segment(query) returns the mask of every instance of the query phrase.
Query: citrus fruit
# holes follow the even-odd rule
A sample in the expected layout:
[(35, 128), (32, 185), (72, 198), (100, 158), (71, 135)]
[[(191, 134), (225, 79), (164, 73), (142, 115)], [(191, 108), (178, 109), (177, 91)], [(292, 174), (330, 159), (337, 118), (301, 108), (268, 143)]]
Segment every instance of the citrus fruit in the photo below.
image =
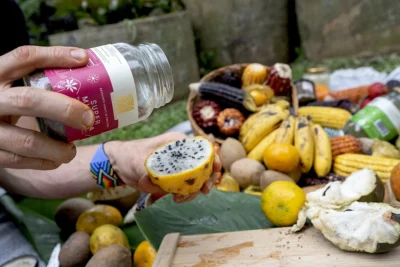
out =
[(297, 150), (294, 146), (290, 144), (274, 143), (267, 148), (264, 152), (264, 162), (268, 169), (282, 172), (287, 173), (294, 171), (298, 167), (300, 158)]
[(216, 187), (218, 190), (230, 192), (240, 192), (240, 188), (238, 183), (236, 181), (229, 173), (225, 172), (223, 176), (222, 174), (222, 178), (220, 182)]
[(155, 250), (147, 240), (141, 242), (135, 251), (134, 256), (134, 266), (137, 267), (150, 267), (152, 266), (157, 254), (156, 250)]
[(94, 230), (90, 238), (90, 249), (93, 255), (102, 248), (107, 246), (116, 244), (121, 245), (129, 249), (130, 249), (129, 243), (127, 238), (124, 232), (118, 227), (114, 225), (110, 224), (104, 224)]
[(171, 141), (153, 151), (147, 158), (145, 162), (145, 167), (153, 183), (159, 186), (166, 192), (181, 195), (187, 195), (199, 191), (203, 185), (209, 178), (213, 170), (214, 152), (214, 145), (204, 137), (197, 136)]
[(297, 185), (292, 182), (286, 181), (275, 181), (268, 186), (264, 191), (262, 195), (261, 202), (261, 207), (264, 214), (269, 221), (275, 225), (281, 227), (290, 226), (297, 222), (298, 214), (305, 202), (306, 196), (303, 190)]
[(114, 207), (109, 205), (102, 204), (98, 204), (93, 207), (83, 212), (78, 218), (76, 225), (76, 230), (85, 232), (90, 235), (97, 227), (106, 224), (112, 224), (117, 226), (121, 224), (123, 219), (120, 211)]

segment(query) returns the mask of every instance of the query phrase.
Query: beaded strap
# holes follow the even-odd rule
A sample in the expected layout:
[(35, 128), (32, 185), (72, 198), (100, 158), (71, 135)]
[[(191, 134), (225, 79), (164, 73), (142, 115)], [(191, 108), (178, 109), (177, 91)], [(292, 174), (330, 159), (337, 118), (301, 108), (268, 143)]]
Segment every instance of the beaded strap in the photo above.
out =
[(105, 188), (120, 186), (124, 184), (114, 169), (113, 169), (108, 157), (107, 156), (104, 151), (104, 144), (101, 144), (97, 150), (94, 156), (91, 161), (90, 166), (91, 173), (93, 178), (100, 187)]

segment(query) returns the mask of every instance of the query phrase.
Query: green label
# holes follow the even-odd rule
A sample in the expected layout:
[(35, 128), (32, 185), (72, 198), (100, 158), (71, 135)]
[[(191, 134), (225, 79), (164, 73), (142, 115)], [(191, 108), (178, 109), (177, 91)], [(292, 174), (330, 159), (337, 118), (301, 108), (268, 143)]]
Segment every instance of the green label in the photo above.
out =
[(396, 128), (392, 123), (386, 114), (377, 107), (368, 105), (355, 114), (350, 120), (358, 124), (370, 138), (375, 138), (387, 141), (392, 139), (398, 135)]

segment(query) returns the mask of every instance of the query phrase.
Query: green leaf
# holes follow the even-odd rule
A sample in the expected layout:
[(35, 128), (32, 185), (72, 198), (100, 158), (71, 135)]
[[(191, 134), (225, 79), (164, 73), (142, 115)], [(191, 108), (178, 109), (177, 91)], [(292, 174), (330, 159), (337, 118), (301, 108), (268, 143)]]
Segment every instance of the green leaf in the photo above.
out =
[(140, 243), (145, 240), (145, 238), (141, 231), (137, 225), (138, 224), (134, 224), (126, 226), (121, 227), (121, 228), (126, 235), (127, 237), (132, 250), (136, 250)]
[(179, 204), (173, 202), (171, 194), (162, 198), (149, 207), (135, 214), (135, 218), (138, 225), (147, 240), (157, 249), (158, 249), (165, 235), (169, 233), (179, 232), (183, 235), (205, 234), (270, 228), (274, 227), (272, 223), (267, 220), (263, 214), (260, 207), (260, 197), (242, 193), (225, 192), (213, 189), (208, 195), (200, 195), (192, 201)]
[(46, 200), (30, 198), (24, 198), (24, 199), (18, 202), (17, 204), (19, 207), (23, 207), (28, 208), (33, 211), (51, 220), (55, 220), (54, 219), (57, 207), (65, 200)]
[(40, 215), (33, 211), (27, 208), (21, 207), (20, 209), (24, 215), (22, 220), (23, 224), (21, 230), (32, 244), (35, 249), (43, 261), (48, 262), (50, 258), (52, 252), (54, 248), (61, 240), (59, 233), (60, 233), (60, 230), (53, 220), (52, 221), (45, 217)]

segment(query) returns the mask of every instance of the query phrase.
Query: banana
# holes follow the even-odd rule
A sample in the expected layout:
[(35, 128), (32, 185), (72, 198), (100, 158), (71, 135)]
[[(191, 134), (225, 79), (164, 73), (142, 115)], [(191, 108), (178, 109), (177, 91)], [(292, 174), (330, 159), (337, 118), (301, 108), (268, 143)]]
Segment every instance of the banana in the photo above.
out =
[(259, 119), (275, 115), (274, 113), (279, 112), (284, 110), (279, 106), (272, 104), (274, 105), (269, 105), (256, 113), (253, 114), (248, 117), (243, 124), (240, 129), (239, 136), (239, 141), (242, 141), (244, 136), (245, 136), (252, 126), (257, 123)]
[(315, 151), (314, 150), (315, 145), (314, 136), (310, 123), (306, 117), (301, 116), (296, 118), (294, 134), (294, 144), (299, 154), (300, 158), (300, 165), (302, 173), (308, 173), (313, 166), (314, 156)]
[(254, 148), (262, 139), (274, 130), (278, 128), (281, 122), (289, 116), (289, 110), (283, 110), (285, 111), (278, 112), (273, 115), (269, 116), (265, 118), (261, 118), (249, 129), (247, 133), (243, 138), (242, 143), (247, 153)]
[(271, 144), (273, 144), (275, 139), (278, 132), (278, 128), (271, 133), (265, 137), (251, 150), (247, 156), (247, 158), (248, 158), (259, 161), (259, 162), (263, 162), (264, 152)]
[(315, 152), (314, 165), (314, 169), (316, 173), (319, 177), (326, 176), (330, 172), (332, 164), (332, 154), (330, 140), (328, 135), (322, 127), (318, 124), (313, 124), (312, 127), (315, 143)]
[(295, 120), (294, 116), (289, 116), (288, 118), (284, 120), (278, 129), (278, 132), (276, 138), (274, 142), (276, 143), (289, 144), (293, 144), (294, 136)]

